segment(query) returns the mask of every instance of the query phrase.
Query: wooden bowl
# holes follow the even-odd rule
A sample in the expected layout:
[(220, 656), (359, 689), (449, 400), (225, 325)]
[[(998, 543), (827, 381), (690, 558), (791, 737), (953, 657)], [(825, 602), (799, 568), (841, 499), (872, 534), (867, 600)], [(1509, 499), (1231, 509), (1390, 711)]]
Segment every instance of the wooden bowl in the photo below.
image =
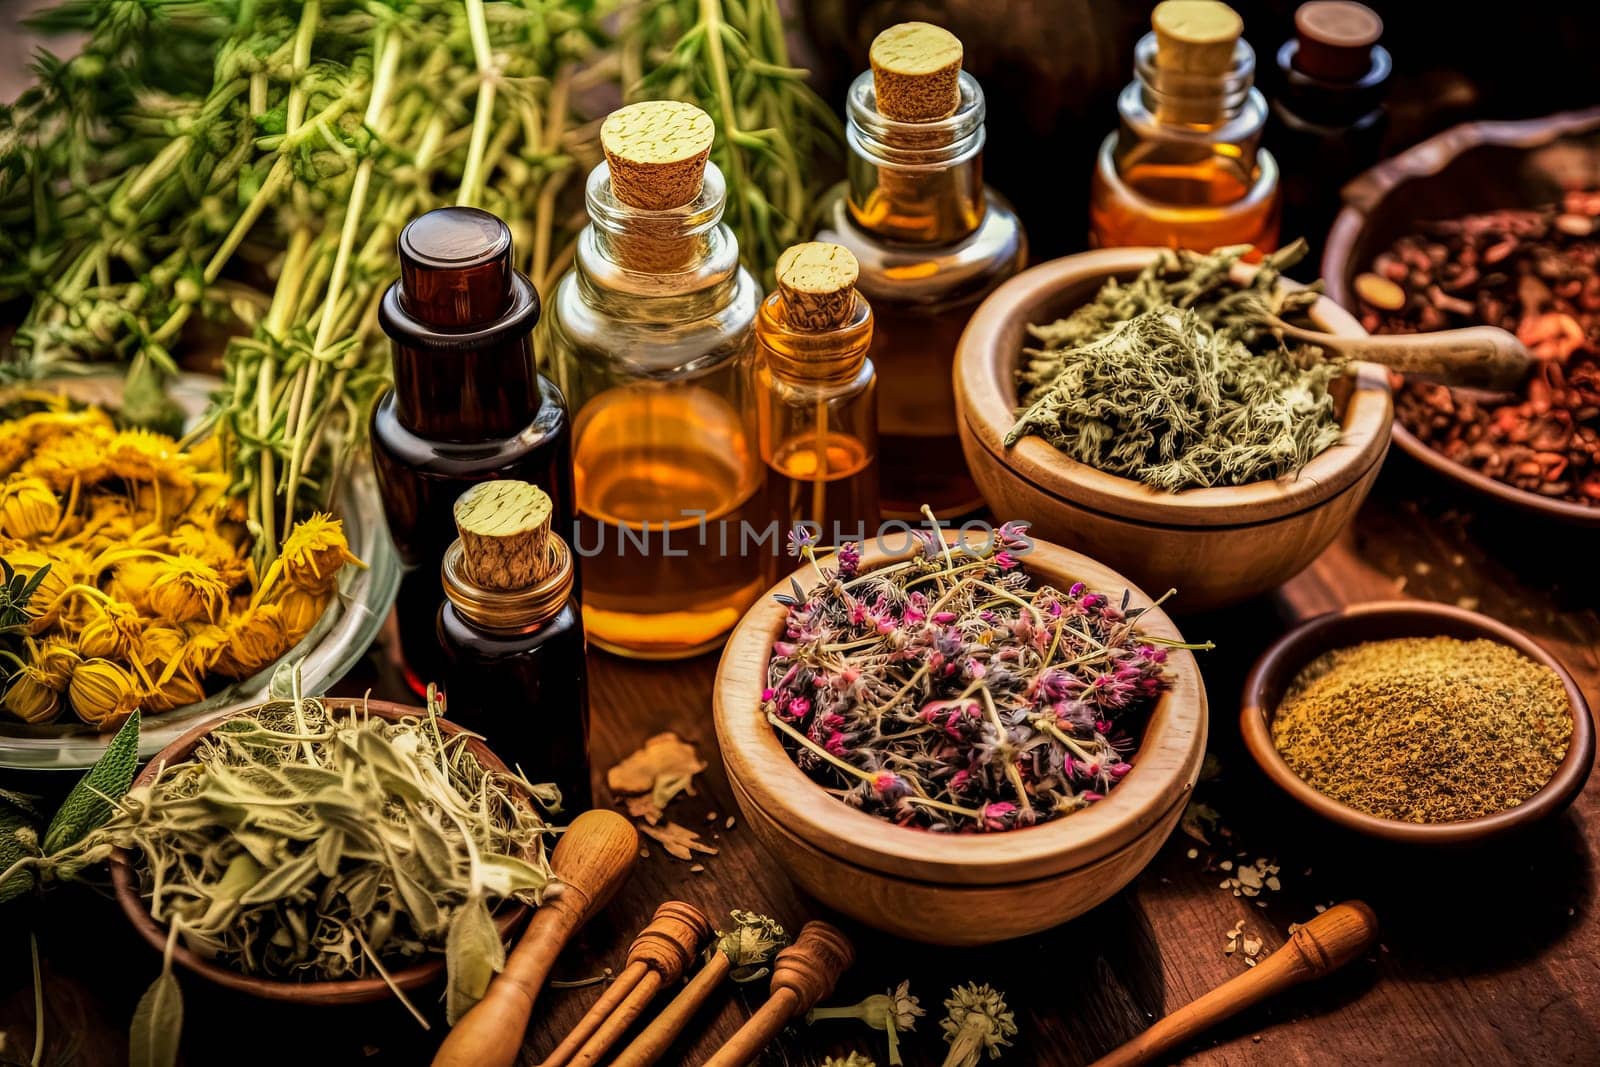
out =
[[(1244, 690), (1240, 726), (1247, 749), (1268, 777), (1294, 799), (1326, 819), (1361, 834), (1393, 842), (1415, 845), (1459, 845), (1481, 842), (1542, 820), (1565, 808), (1584, 787), (1595, 758), (1595, 732), (1589, 709), (1577, 684), (1560, 662), (1527, 634), (1488, 617), (1453, 606), (1411, 601), (1363, 603), (1313, 618), (1291, 630), (1263, 653), (1249, 673)], [(1549, 782), (1522, 805), (1488, 816), (1448, 823), (1420, 824), (1376, 817), (1330, 798), (1299, 777), (1276, 749), (1270, 731), (1270, 722), (1287, 687), (1305, 666), (1328, 651), (1374, 640), (1445, 635), (1465, 640), (1488, 639), (1503, 643), (1557, 672), (1567, 693), (1574, 726), (1567, 753)]]
[[(941, 945), (978, 945), (1036, 933), (1084, 913), (1122, 888), (1150, 861), (1179, 820), (1204, 757), (1207, 722), (1205, 691), (1194, 658), (1186, 649), (1172, 649), (1168, 661), (1175, 683), (1155, 706), (1126, 777), (1100, 801), (1083, 810), (1036, 826), (986, 834), (941, 834), (894, 824), (846, 805), (819, 787), (794, 763), (760, 709), (772, 644), (783, 632), (786, 609), (769, 595), (754, 605), (731, 635), (720, 663), (714, 697), (715, 726), (728, 777), (745, 820), (768, 851), (802, 889), (838, 911), (893, 935)], [(1129, 588), (1133, 607), (1150, 605), (1149, 598), (1117, 573), (1074, 552), (1040, 541), (1023, 562), (1036, 581), (1066, 588), (1076, 580), (1110, 595)], [(1151, 634), (1183, 640), (1165, 613), (1155, 608), (1143, 617), (1142, 627)], [(863, 555), (863, 570), (881, 566), (907, 555), (870, 549)], [(807, 567), (795, 575), (805, 585), (816, 577)], [(789, 589), (787, 578), (771, 594)]]
[[(298, 982), (252, 977), (203, 958), (186, 948), (180, 939), (174, 949), (174, 960), (181, 967), (215, 984), (253, 997), (299, 1004), (329, 1006), (381, 1001), (394, 995), (382, 978)], [(159, 953), (166, 951), (167, 929), (152, 918), (139, 892), (134, 857), (120, 848), (111, 857), (111, 873), (115, 895), (129, 921), (144, 940)], [(205, 736), (225, 722), (248, 713), (249, 709), (194, 727), (157, 753), (132, 783), (136, 787), (150, 784), (160, 766), (185, 761)], [(426, 962), (389, 972), (394, 985), (407, 992), (434, 985), (444, 977), (445, 959), (442, 953)], [(423, 709), (387, 701), (329, 697), (322, 702), (331, 709), (345, 710), (364, 706), (372, 715), (392, 721), (427, 714)], [(529, 915), (529, 908), (522, 903), (500, 909), (495, 921), (503, 940)], [(465, 746), (486, 769), (509, 773), (509, 769), (478, 737), (468, 739)], [(462, 732), (462, 727), (441, 718), (438, 726), (447, 736)]]
[[(1600, 188), (1600, 107), (1525, 121), (1468, 123), (1452, 128), (1380, 164), (1353, 180), (1342, 193), (1346, 204), (1330, 230), (1321, 267), (1330, 299), (1347, 308), (1358, 308), (1353, 289), (1354, 277), (1369, 269), (1375, 257), (1422, 222), (1506, 207), (1525, 208), (1559, 200), (1567, 188)], [(1600, 507), (1547, 498), (1486, 476), (1437, 452), (1396, 421), (1392, 434), (1399, 447), (1418, 462), (1469, 490), (1531, 513), (1582, 526), (1600, 528)]]
[[(1186, 613), (1209, 610), (1241, 601), (1278, 586), (1308, 565), (1349, 522), (1375, 480), (1388, 445), (1392, 408), (1386, 374), (1376, 365), (1357, 364), (1340, 404), (1344, 435), (1295, 476), (1237, 486), (1167, 492), (1078, 463), (1035, 435), (1027, 436), (1008, 449), (1002, 442), (1015, 420), (1017, 394), (1012, 376), (1027, 343), (1026, 325), (1054, 321), (1089, 301), (1108, 278), (1132, 278), (1159, 254), (1157, 249), (1123, 248), (1071, 255), (1027, 270), (995, 290), (976, 311), (958, 346), (954, 372), (960, 438), (968, 467), (997, 519), (1029, 521), (1036, 536), (1085, 552), (1159, 593), (1177, 588), (1176, 606)], [(1324, 298), (1310, 315), (1323, 330), (1342, 335), (1360, 335), (1356, 319)]]

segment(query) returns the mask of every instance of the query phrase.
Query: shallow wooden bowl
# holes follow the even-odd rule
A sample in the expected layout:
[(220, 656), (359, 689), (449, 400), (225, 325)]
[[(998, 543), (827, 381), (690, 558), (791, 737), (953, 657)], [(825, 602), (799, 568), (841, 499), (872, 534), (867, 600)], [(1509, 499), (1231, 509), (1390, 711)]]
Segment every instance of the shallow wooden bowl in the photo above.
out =
[[(772, 643), (782, 635), (786, 609), (769, 595), (752, 607), (730, 637), (720, 663), (714, 697), (715, 725), (726, 770), (745, 820), (768, 851), (802, 889), (842, 913), (897, 936), (943, 945), (977, 945), (1037, 933), (1084, 913), (1125, 886), (1149, 862), (1178, 821), (1200, 770), (1207, 732), (1206, 696), (1196, 662), (1188, 650), (1172, 649), (1168, 660), (1175, 683), (1157, 704), (1141, 737), (1128, 775), (1100, 801), (1083, 810), (1037, 826), (990, 834), (941, 834), (900, 826), (847, 806), (814, 783), (786, 753), (760, 707)], [(1121, 575), (1077, 553), (1040, 541), (1023, 562), (1037, 582), (1068, 588), (1075, 580), (1112, 595), (1129, 588), (1133, 607), (1151, 604), (1148, 597)], [(1145, 632), (1180, 641), (1182, 637), (1160, 608), (1142, 617)], [(864, 553), (862, 568), (878, 567), (906, 555), (873, 548)], [(804, 586), (816, 579), (809, 567), (795, 574)], [(789, 589), (787, 578), (771, 594)]]
[[(1244, 691), (1240, 727), (1247, 749), (1266, 775), (1296, 801), (1330, 821), (1367, 836), (1408, 845), (1465, 845), (1481, 842), (1532, 824), (1563, 810), (1583, 789), (1595, 759), (1595, 730), (1587, 704), (1577, 684), (1560, 662), (1527, 634), (1488, 617), (1453, 606), (1412, 601), (1364, 603), (1313, 618), (1289, 631), (1262, 654), (1249, 674)], [(1419, 824), (1376, 817), (1327, 797), (1300, 778), (1278, 752), (1271, 737), (1270, 722), (1287, 687), (1305, 666), (1328, 651), (1367, 641), (1443, 635), (1465, 640), (1488, 639), (1507, 645), (1556, 672), (1565, 687), (1574, 724), (1567, 754), (1548, 783), (1522, 805), (1485, 817), (1442, 824)]]
[[(187, 949), (180, 939), (173, 951), (177, 965), (219, 986), (259, 998), (321, 1007), (380, 1001), (394, 997), (391, 988), (380, 978), (299, 982), (252, 977), (203, 958)], [(159, 953), (165, 951), (168, 930), (153, 919), (139, 893), (134, 856), (119, 848), (110, 861), (115, 896), (137, 933)], [(194, 727), (155, 755), (133, 782), (134, 787), (150, 784), (161, 765), (187, 760), (202, 739), (221, 724), (248, 712), (242, 712)], [(394, 985), (408, 992), (438, 983), (444, 978), (445, 959), (442, 953), (426, 962), (389, 972)], [(372, 715), (391, 720), (426, 715), (423, 709), (387, 701), (352, 698), (322, 698), (328, 708), (343, 710), (364, 706)], [(504, 940), (529, 913), (528, 906), (518, 903), (501, 909), (495, 920)], [(507, 767), (478, 737), (468, 739), (466, 747), (486, 769), (510, 773)], [(439, 720), (440, 731), (448, 735), (461, 732), (463, 728), (446, 720)]]
[[(1222, 607), (1270, 590), (1305, 568), (1349, 522), (1375, 480), (1388, 446), (1392, 407), (1386, 376), (1380, 367), (1358, 363), (1341, 401), (1344, 436), (1292, 477), (1237, 486), (1166, 492), (1078, 463), (1036, 436), (1027, 436), (1008, 449), (1002, 444), (1017, 409), (1013, 373), (1029, 340), (1026, 325), (1054, 321), (1087, 302), (1110, 277), (1132, 278), (1159, 253), (1157, 249), (1127, 248), (1082, 253), (1042, 264), (1011, 279), (987, 298), (974, 315), (958, 346), (954, 372), (959, 432), (968, 467), (996, 518), (1028, 520), (1035, 534), (1102, 560), (1157, 594), (1176, 587), (1175, 607), (1186, 613)], [(1311, 316), (1322, 329), (1345, 336), (1362, 333), (1354, 317), (1322, 298)]]
[[(1343, 192), (1345, 205), (1330, 230), (1321, 267), (1330, 299), (1350, 309), (1359, 306), (1353, 295), (1354, 277), (1369, 269), (1375, 257), (1422, 222), (1500, 208), (1527, 208), (1557, 201), (1566, 189), (1600, 187), (1600, 106), (1531, 120), (1474, 122), (1456, 126), (1383, 162), (1352, 181)], [(1397, 422), (1392, 433), (1399, 448), (1424, 466), (1474, 492), (1522, 510), (1570, 524), (1600, 529), (1600, 507), (1544, 497), (1486, 476), (1435, 451)]]

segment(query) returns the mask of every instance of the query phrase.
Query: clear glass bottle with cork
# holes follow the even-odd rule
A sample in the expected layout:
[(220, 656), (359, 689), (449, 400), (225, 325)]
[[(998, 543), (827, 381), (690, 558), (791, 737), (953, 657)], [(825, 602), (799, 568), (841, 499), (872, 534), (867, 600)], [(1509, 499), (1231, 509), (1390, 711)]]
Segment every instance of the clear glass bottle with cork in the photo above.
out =
[(737, 240), (722, 220), (726, 184), (709, 157), (714, 131), (710, 117), (690, 104), (652, 100), (622, 108), (607, 117), (600, 132), (606, 162), (595, 168), (585, 186), (590, 223), (578, 237), (575, 265), (557, 284), (539, 335), (540, 355), (572, 403), (578, 550), (584, 558), (584, 617), (591, 641), (610, 651), (641, 658), (680, 658), (715, 648), (762, 590), (763, 548), (747, 543), (764, 512), (762, 465), (757, 447), (751, 366), (759, 286), (739, 262)]
[(1283, 169), (1284, 231), (1306, 237), (1313, 245), (1313, 257), (1320, 253), (1321, 243), (1340, 207), (1340, 187), (1380, 159), (1389, 120), (1385, 100), (1394, 61), (1380, 42), (1384, 23), (1373, 10), (1353, 0), (1313, 0), (1296, 9), (1295, 36), (1279, 48), (1271, 93), (1268, 139)]
[(1268, 110), (1262, 94), (1254, 87), (1255, 55), (1242, 36), (1243, 22), (1231, 8), (1214, 0), (1164, 0), (1152, 12), (1152, 29), (1135, 46), (1136, 79), (1118, 95), (1119, 128), (1102, 143), (1091, 185), (1090, 238), (1095, 247), (1158, 246), (1208, 251), (1225, 245), (1252, 244), (1257, 255), (1277, 248), (1279, 233), (1279, 168), (1271, 153), (1260, 146)]
[(762, 302), (756, 326), (760, 404), (760, 449), (767, 468), (768, 513), (785, 532), (805, 523), (825, 546), (874, 536), (879, 520), (875, 370), (868, 354), (874, 332), (871, 308), (855, 289), (860, 267), (848, 248), (811, 241), (785, 250), (776, 266), (777, 289)]
[(938, 26), (913, 22), (890, 27), (875, 39), (868, 54), (872, 69), (856, 78), (847, 95), (848, 178), (824, 203), (817, 240), (845, 246), (860, 263), (859, 292), (871, 303), (876, 322), (870, 356), (877, 369), (881, 502), (885, 516), (914, 520), (925, 503), (942, 519), (963, 515), (982, 507), (982, 499), (966, 468), (958, 438), (952, 372), (956, 344), (978, 302), (1026, 263), (1026, 237), (1011, 205), (982, 182), (986, 102), (980, 84), (962, 69), (961, 41)]
[(462, 495), (451, 510), (459, 536), (446, 550), (441, 570), (444, 598), (435, 615), (437, 639), (445, 660), (443, 683), (449, 719), (483, 735), (495, 753), (534, 782), (556, 784), (562, 793), (562, 812), (570, 817), (592, 806), (588, 748), (588, 703), (584, 628), (574, 592), (575, 561), (566, 541), (551, 528), (554, 511), (551, 498), (535, 485), (515, 480), (497, 480), (477, 485)]
[(391, 340), (394, 386), (376, 402), (371, 421), (372, 452), (389, 528), (407, 570), (397, 600), (400, 645), (409, 684), (421, 694), (442, 666), (431, 621), (438, 603), (441, 560), (455, 535), (450, 509), (464, 490), (485, 479), (516, 478), (550, 486), (558, 528), (570, 529), (574, 501), (567, 406), (558, 388), (539, 373), (530, 337), (542, 307), (531, 281), (513, 266), (511, 232), (502, 220), (479, 209), (452, 207), (430, 211), (407, 224), (398, 239), (401, 276), (386, 292), (379, 307), (379, 321)]

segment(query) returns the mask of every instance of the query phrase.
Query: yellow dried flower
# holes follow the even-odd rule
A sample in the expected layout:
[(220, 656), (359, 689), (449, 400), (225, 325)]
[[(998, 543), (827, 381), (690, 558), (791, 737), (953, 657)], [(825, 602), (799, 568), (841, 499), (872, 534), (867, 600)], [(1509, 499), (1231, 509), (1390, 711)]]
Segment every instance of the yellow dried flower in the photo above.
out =
[(50, 565), (49, 572), (34, 591), (29, 602), (29, 612), (35, 616), (29, 631), (38, 636), (56, 624), (61, 614), (67, 589), (73, 583), (74, 575), (68, 562), (52, 554), (31, 549), (7, 553), (6, 559), (17, 573), (31, 579), (42, 566)]
[(201, 701), (207, 697), (204, 688), (198, 678), (185, 671), (180, 671), (146, 691), (139, 705), (148, 712), (160, 712)]
[(106, 586), (106, 593), (114, 599), (127, 603), (143, 614), (155, 614), (150, 602), (151, 586), (163, 572), (160, 560), (140, 558), (121, 562), (115, 566), (112, 579)]
[(48, 684), (41, 673), (30, 664), (16, 676), (0, 701), (0, 705), (17, 718), (27, 723), (40, 724), (52, 721), (60, 714), (59, 691)]
[(14, 475), (0, 488), (0, 531), (17, 538), (36, 539), (50, 535), (62, 521), (61, 505), (54, 491), (43, 480), (31, 477)]
[(59, 692), (66, 689), (72, 673), (82, 660), (81, 655), (65, 637), (49, 637), (34, 647), (31, 665), (39, 671), (41, 678), (48, 687)]
[(119, 725), (138, 705), (138, 691), (133, 677), (117, 664), (102, 658), (90, 658), (81, 663), (73, 673), (68, 689), (68, 697), (73, 709), (80, 719), (104, 731)]
[(118, 432), (109, 443), (106, 452), (106, 463), (111, 473), (128, 481), (149, 482), (160, 481), (175, 485), (179, 479), (187, 480), (183, 470), (184, 463), (174, 441), (170, 438), (145, 430), (134, 429)]
[(215, 670), (229, 677), (239, 679), (253, 675), (285, 653), (289, 647), (289, 639), (281, 609), (277, 604), (259, 605), (229, 619), (226, 627), (227, 639), (221, 655), (215, 662)]
[(212, 567), (198, 558), (185, 553), (157, 563), (157, 572), (149, 587), (149, 604), (157, 615), (176, 622), (186, 622), (204, 619), (215, 623), (228, 602), (228, 586)]
[(20, 468), (23, 473), (42, 479), (58, 493), (66, 493), (76, 482), (80, 487), (93, 485), (105, 479), (110, 474), (106, 461), (107, 449), (114, 435), (109, 428), (93, 427), (58, 435), (35, 451)]
[(29, 436), (23, 433), (17, 423), (8, 423), (0, 426), (0, 475), (10, 474), (32, 451), (32, 444)]
[(213, 568), (230, 589), (245, 584), (249, 578), (249, 565), (241, 549), (213, 531), (189, 522), (183, 522), (174, 527), (170, 535), (171, 547), (176, 551), (191, 555), (202, 560)]
[(287, 638), (291, 645), (299, 641), (318, 622), (331, 596), (296, 588), (290, 588), (281, 595), (276, 604), (279, 609)]
[(143, 621), (137, 610), (126, 603), (112, 600), (105, 603), (95, 603), (94, 608), (95, 614), (77, 634), (77, 647), (81, 655), (92, 658), (107, 658), (126, 659), (135, 654), (140, 645)]
[(303, 590), (314, 592), (327, 592), (333, 588), (340, 570), (346, 562), (364, 566), (349, 550), (341, 522), (320, 511), (297, 524), (290, 532), (284, 543), (281, 557), (284, 577), (293, 585)]
[(142, 637), (139, 661), (157, 674), (161, 673), (160, 669), (182, 658), (184, 649), (188, 639), (184, 631), (175, 626), (167, 625), (152, 625), (145, 630)]

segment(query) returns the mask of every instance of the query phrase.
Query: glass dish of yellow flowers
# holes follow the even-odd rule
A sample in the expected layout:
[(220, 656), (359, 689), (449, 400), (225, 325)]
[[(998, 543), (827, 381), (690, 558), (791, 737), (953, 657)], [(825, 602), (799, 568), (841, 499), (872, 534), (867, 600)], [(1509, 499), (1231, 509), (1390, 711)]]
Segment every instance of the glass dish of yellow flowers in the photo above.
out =
[[(295, 662), (306, 691), (322, 692), (358, 661), (377, 635), (394, 596), (400, 574), (369, 463), (356, 463), (334, 496), (335, 513), (312, 512), (291, 526), (274, 553), (255, 551), (256, 530), (211, 437), (193, 443), (117, 424), (111, 412), (121, 380), (104, 375), (0, 394), (0, 766), (43, 769), (91, 765), (121, 722), (139, 708), (143, 719), (141, 755), (152, 754), (198, 722), (268, 698), (276, 667)], [(171, 384), (170, 397), (191, 416), (199, 415), (217, 381), (187, 374)]]

